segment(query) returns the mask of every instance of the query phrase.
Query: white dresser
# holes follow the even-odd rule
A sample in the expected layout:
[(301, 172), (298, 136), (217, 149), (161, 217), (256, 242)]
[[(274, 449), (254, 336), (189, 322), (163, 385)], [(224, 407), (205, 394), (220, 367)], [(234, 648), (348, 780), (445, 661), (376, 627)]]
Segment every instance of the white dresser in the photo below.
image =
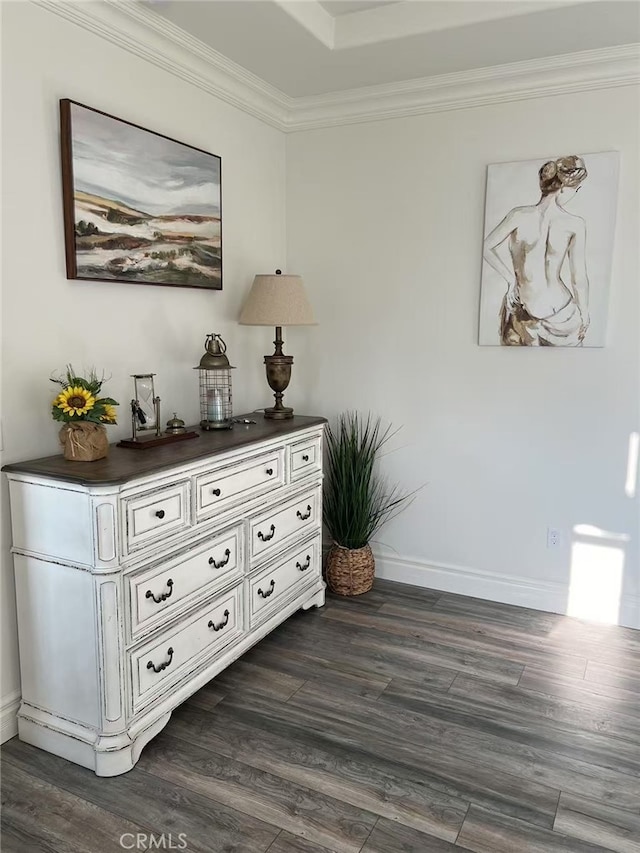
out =
[(204, 433), (197, 438), (143, 451), (111, 447), (108, 459), (90, 463), (68, 462), (59, 456), (4, 466), (10, 485), (23, 699), (18, 714), (19, 738), (110, 777), (132, 769), (146, 743), (168, 723), (172, 710), (296, 610), (324, 604), (324, 585), (321, 574), (322, 462), (323, 418), (297, 416), (287, 421), (268, 421), (257, 415), (257, 424), (235, 425), (232, 431)]

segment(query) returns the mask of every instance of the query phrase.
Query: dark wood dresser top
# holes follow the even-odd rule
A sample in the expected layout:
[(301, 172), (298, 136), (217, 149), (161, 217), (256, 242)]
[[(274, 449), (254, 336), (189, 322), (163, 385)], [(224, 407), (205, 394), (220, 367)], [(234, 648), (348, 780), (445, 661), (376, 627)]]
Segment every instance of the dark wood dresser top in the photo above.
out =
[(256, 424), (234, 424), (232, 430), (200, 431), (198, 427), (189, 427), (199, 432), (199, 437), (143, 450), (121, 448), (112, 443), (107, 458), (91, 462), (78, 462), (65, 460), (62, 454), (16, 463), (7, 464), (1, 470), (8, 473), (29, 474), (86, 486), (114, 485), (121, 484), (168, 469), (259, 442), (286, 436), (299, 431), (326, 423), (326, 418), (315, 416), (298, 416), (285, 420), (272, 420), (264, 418), (261, 412), (237, 417), (254, 419)]

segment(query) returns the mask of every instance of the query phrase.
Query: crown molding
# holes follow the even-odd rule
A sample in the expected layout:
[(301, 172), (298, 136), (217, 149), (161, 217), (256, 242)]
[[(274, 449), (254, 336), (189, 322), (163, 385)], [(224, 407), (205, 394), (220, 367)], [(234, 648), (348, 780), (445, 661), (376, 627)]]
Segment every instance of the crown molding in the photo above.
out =
[(294, 131), (396, 118), (421, 114), (463, 109), (543, 97), (639, 84), (640, 80), (640, 45), (633, 44), (618, 47), (593, 50), (536, 60), (520, 62), (431, 77), (316, 96), (296, 98), (287, 129)]
[(293, 103), (293, 99), (164, 18), (132, 0), (100, 0), (96, 2), (67, 2), (63, 0), (30, 0), (33, 4), (65, 19), (238, 108), (280, 130), (286, 130)]
[(58, 0), (30, 0), (37, 6), (65, 19), (238, 108), (281, 131), (291, 132), (497, 104), (549, 96), (636, 85), (640, 82), (640, 45), (634, 44), (582, 52), (394, 83), (306, 97), (290, 97), (157, 14), (132, 0), (101, 0), (89, 3)]

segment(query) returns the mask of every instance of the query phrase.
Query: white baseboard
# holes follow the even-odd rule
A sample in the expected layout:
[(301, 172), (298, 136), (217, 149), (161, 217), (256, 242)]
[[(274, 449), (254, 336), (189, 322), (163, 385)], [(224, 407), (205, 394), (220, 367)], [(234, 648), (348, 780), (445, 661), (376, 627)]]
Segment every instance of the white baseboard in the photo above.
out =
[[(388, 555), (375, 550), (376, 577), (407, 584), (508, 604), (561, 614), (566, 613), (569, 589), (566, 584), (550, 581), (531, 579), (489, 572), (473, 568), (447, 564), (434, 564), (419, 559)], [(621, 602), (618, 623), (623, 626), (640, 629), (640, 598), (625, 597)]]
[(21, 694), (19, 689), (1, 698), (0, 703), (0, 743), (3, 743), (17, 735), (18, 731), (17, 718), (17, 712), (19, 708), (21, 700)]
[(622, 599), (620, 607), (619, 624), (626, 627), (640, 629), (640, 598), (626, 597)]

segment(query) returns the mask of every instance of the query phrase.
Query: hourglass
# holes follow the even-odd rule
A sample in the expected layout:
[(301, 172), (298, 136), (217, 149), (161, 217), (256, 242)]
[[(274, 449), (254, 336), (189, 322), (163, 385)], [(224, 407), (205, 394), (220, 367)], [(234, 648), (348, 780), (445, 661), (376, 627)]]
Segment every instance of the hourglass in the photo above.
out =
[(132, 419), (135, 426), (134, 433), (145, 430), (154, 430), (156, 435), (160, 435), (160, 414), (159, 410), (160, 398), (155, 395), (153, 378), (155, 374), (134, 374), (134, 398), (132, 402)]

